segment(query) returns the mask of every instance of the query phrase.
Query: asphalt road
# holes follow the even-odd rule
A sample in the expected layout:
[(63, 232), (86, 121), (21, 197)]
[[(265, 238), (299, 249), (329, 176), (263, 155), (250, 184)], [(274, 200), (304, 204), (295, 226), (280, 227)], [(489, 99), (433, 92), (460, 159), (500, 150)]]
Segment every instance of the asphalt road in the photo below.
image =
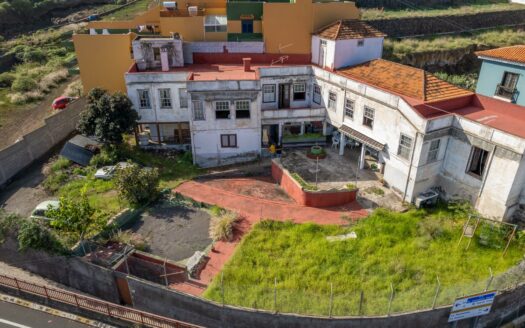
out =
[(85, 328), (90, 326), (86, 325), (64, 318), (51, 315), (46, 313), (10, 303), (0, 301), (0, 328), (45, 328), (49, 327), (70, 328)]

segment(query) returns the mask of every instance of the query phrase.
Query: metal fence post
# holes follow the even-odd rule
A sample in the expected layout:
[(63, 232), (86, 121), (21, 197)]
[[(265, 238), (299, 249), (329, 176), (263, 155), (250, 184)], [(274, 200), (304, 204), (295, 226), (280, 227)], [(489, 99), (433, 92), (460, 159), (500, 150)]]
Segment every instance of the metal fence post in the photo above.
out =
[(74, 295), (74, 299), (77, 307), (80, 308), (79, 301), (78, 303), (78, 298), (76, 294), (72, 294)]
[(14, 279), (16, 286), (17, 290), (20, 291), (20, 287), (17, 279), (15, 277)]
[(329, 317), (332, 317), (333, 299), (333, 285), (334, 284), (330, 283), (330, 292), (329, 309)]
[(223, 272), (221, 272), (221, 290), (222, 306), (224, 306), (225, 305), (224, 290), (223, 276), (224, 276)]
[(106, 307), (108, 312), (108, 316), (111, 317), (111, 313), (109, 304), (107, 303), (106, 302)]
[(436, 276), (437, 282), (436, 292), (435, 293), (432, 305), (432, 309), (435, 309), (436, 304), (438, 295), (440, 291), (440, 281), (438, 276)]
[(277, 312), (277, 279), (275, 276), (274, 281), (274, 310), (276, 314)]
[(48, 300), (50, 299), (47, 288), (45, 287), (47, 286), (43, 286), (46, 297)]
[(490, 287), (494, 277), (493, 275), (493, 271), (492, 271), (491, 267), (489, 267), (490, 277), (488, 281), (487, 285), (484, 291), (488, 291)]
[(359, 305), (358, 316), (361, 316), (362, 314), (362, 309), (364, 298), (364, 293), (362, 289), (360, 292), (360, 300)]
[(387, 315), (390, 316), (391, 309), (391, 305), (393, 300), (394, 295), (394, 291), (392, 283), (390, 283), (390, 286), (391, 292), (389, 300), (388, 309)]

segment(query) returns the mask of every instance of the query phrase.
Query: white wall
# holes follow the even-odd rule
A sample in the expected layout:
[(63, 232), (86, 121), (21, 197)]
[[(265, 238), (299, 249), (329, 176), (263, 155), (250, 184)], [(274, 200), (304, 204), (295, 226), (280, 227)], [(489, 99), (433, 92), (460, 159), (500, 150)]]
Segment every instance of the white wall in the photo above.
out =
[[(327, 49), (326, 51), (324, 67), (329, 68), (334, 68), (335, 62), (335, 56), (336, 42), (331, 40), (324, 39), (327, 43)], [(320, 44), (321, 38), (315, 35), (312, 38), (312, 63), (316, 65), (322, 66), (319, 62)]]
[(358, 46), (358, 39), (342, 40), (335, 41), (335, 57), (333, 61), (335, 70), (344, 67), (357, 65), (362, 63), (381, 58), (383, 50), (383, 38), (366, 38), (363, 46)]

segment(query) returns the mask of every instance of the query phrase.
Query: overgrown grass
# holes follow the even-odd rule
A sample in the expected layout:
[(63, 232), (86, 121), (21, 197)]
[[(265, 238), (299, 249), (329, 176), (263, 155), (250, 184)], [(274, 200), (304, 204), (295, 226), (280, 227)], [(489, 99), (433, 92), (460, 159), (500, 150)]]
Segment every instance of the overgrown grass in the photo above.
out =
[(147, 11), (149, 6), (152, 1), (150, 0), (140, 0), (135, 3), (116, 11), (112, 13), (102, 17), (103, 20), (129, 20), (134, 18), (134, 17)]
[(479, 75), (477, 72), (475, 73), (458, 75), (454, 74), (448, 74), (445, 72), (437, 72), (434, 73), (437, 77), (450, 83), (460, 87), (466, 89), (473, 91), (476, 89), (476, 86)]
[(366, 20), (381, 19), (390, 19), (410, 17), (431, 17), (449, 15), (457, 15), (474, 14), (493, 11), (500, 11), (524, 9), (525, 6), (518, 4), (511, 4), (504, 0), (504, 1), (489, 2), (485, 1), (484, 2), (452, 7), (431, 8), (421, 9), (400, 9), (396, 10), (392, 9), (378, 9), (372, 8), (373, 9), (362, 8), (362, 19)]
[(298, 173), (291, 173), (291, 177), (298, 182), (303, 189), (310, 191), (314, 191), (318, 190), (318, 187), (305, 181)]
[(400, 60), (409, 55), (415, 53), (419, 53), (439, 51), (447, 51), (467, 48), (474, 45), (478, 45), (489, 48), (494, 48), (521, 44), (525, 43), (525, 34), (522, 30), (504, 29), (497, 29), (487, 31), (477, 32), (472, 35), (441, 36), (429, 38), (407, 39), (398, 40), (390, 39), (385, 39), (384, 50), (384, 58), (394, 60)]
[[(490, 266), (495, 274), (499, 274), (518, 263), (523, 258), (523, 248), (517, 242), (513, 242), (506, 256), (502, 258), (502, 249), (487, 247), (473, 241), (469, 249), (465, 250), (466, 240), (458, 247), (457, 245), (465, 219), (453, 216), (452, 211), (441, 209), (430, 212), (415, 209), (402, 214), (380, 209), (351, 227), (323, 226), (312, 224), (295, 224), (288, 222), (263, 221), (255, 226), (238, 247), (234, 255), (224, 268), (224, 300), (228, 304), (304, 314), (328, 315), (331, 283), (333, 287), (333, 316), (358, 315), (360, 292), (365, 294), (361, 313), (365, 315), (386, 314), (392, 285), (395, 292), (391, 312), (404, 311), (431, 307), (437, 284), (437, 276), (441, 283), (441, 291), (438, 296), (437, 305), (450, 304), (458, 296), (482, 291), (486, 286)], [(206, 298), (222, 302), (220, 275), (219, 274), (204, 294)], [(352, 231), (357, 234), (357, 238), (330, 242), (325, 237), (343, 235)], [(274, 308), (274, 287), (276, 283), (277, 304)]]

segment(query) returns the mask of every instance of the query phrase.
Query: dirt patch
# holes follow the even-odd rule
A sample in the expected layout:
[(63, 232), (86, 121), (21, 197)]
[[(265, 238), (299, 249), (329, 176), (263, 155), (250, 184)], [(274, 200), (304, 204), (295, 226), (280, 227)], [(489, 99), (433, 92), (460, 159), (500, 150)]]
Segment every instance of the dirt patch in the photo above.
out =
[(279, 201), (289, 203), (294, 203), (294, 200), (290, 198), (282, 188), (270, 177), (254, 177), (247, 179), (216, 179), (204, 181), (202, 182), (213, 187), (233, 192), (237, 194), (276, 201)]
[(209, 237), (210, 214), (206, 210), (198, 208), (172, 204), (167, 201), (164, 201), (157, 204), (153, 207), (142, 214), (139, 220), (128, 229), (143, 236), (147, 241), (149, 248), (147, 251), (155, 255), (176, 261), (180, 261), (189, 258), (197, 251), (203, 251), (213, 242)]

